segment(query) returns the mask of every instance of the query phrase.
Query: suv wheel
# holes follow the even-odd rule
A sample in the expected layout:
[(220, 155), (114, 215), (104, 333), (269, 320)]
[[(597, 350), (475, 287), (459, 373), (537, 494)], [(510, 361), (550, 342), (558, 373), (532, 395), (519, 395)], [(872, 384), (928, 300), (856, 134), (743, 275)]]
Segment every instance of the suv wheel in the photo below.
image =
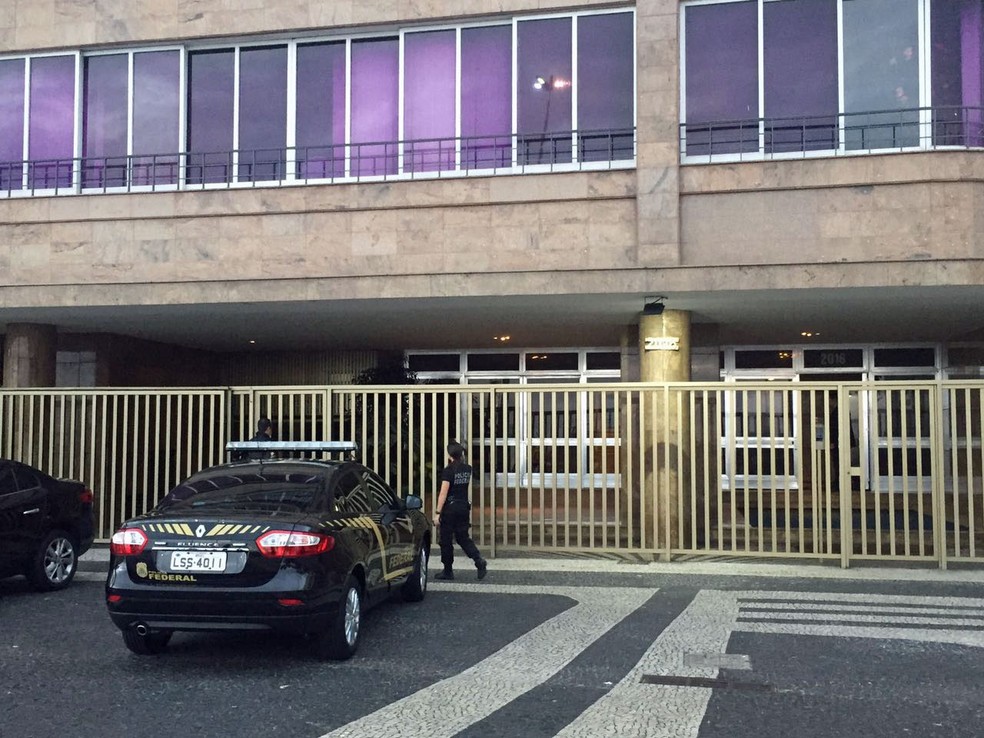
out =
[(74, 577), (77, 566), (77, 554), (76, 545), (70, 536), (64, 531), (56, 530), (48, 533), (42, 540), (26, 573), (29, 580), (36, 589), (44, 591), (51, 591), (65, 588)]

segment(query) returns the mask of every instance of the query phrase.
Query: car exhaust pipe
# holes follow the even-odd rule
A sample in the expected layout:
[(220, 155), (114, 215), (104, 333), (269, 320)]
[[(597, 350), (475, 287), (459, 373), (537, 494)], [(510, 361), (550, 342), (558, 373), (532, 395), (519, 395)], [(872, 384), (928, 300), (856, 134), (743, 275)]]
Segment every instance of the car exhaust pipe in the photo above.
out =
[(149, 632), (148, 626), (144, 623), (138, 623), (135, 627), (135, 631), (138, 635), (142, 636), (146, 636)]

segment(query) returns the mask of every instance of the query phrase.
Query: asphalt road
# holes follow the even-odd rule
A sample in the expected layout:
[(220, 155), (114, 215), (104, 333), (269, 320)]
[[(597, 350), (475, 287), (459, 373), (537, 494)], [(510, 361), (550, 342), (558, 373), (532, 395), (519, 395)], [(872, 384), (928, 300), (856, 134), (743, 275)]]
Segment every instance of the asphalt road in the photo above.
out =
[(956, 581), (941, 573), (938, 581), (873, 581), (651, 573), (525, 571), (515, 565), (508, 571), (493, 568), (485, 582), (434, 583), (422, 604), (388, 603), (366, 614), (360, 652), (347, 663), (318, 662), (302, 641), (244, 635), (176, 634), (166, 655), (141, 658), (127, 651), (105, 611), (98, 575), (84, 573), (67, 591), (53, 594), (34, 594), (21, 579), (0, 580), (0, 738), (215, 736), (319, 738), (323, 736), (467, 736), (471, 738), (562, 736), (688, 736), (711, 737), (814, 736), (979, 736), (984, 734), (984, 583)]

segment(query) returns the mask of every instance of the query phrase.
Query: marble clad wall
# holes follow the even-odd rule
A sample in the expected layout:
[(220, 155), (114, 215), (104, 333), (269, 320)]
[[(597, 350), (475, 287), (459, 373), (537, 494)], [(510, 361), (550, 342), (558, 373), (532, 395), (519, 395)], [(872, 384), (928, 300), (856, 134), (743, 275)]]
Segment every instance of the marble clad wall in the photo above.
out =
[[(560, 273), (566, 271), (630, 269), (636, 266), (634, 171), (379, 184), (25, 199), (0, 202), (0, 281), (7, 286), (47, 286), (48, 295), (21, 295), (21, 299), (60, 300), (58, 285), (176, 284), (219, 280), (333, 279), (338, 297), (359, 297), (360, 283), (345, 280), (356, 277), (369, 279), (371, 295), (429, 296), (431, 276), (470, 273), (502, 274), (507, 281), (517, 272)], [(402, 292), (394, 277), (426, 276), (411, 292)], [(556, 290), (564, 290), (562, 280), (553, 279)]]
[(27, 51), (61, 47), (101, 45), (279, 32), (317, 28), (360, 26), (386, 23), (426, 21), (466, 17), (549, 11), (556, 8), (573, 9), (612, 4), (585, 0), (566, 0), (562, 5), (530, 0), (248, 0), (5, 0), (0, 6), (0, 51)]

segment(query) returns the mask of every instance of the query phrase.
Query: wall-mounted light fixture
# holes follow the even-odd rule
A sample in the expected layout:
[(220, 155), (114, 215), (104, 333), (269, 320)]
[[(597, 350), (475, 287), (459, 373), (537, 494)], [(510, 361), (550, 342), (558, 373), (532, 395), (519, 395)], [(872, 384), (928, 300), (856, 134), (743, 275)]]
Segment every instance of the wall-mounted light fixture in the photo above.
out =
[(660, 315), (663, 313), (665, 306), (663, 302), (666, 298), (666, 296), (646, 296), (644, 306), (642, 311), (644, 315)]

